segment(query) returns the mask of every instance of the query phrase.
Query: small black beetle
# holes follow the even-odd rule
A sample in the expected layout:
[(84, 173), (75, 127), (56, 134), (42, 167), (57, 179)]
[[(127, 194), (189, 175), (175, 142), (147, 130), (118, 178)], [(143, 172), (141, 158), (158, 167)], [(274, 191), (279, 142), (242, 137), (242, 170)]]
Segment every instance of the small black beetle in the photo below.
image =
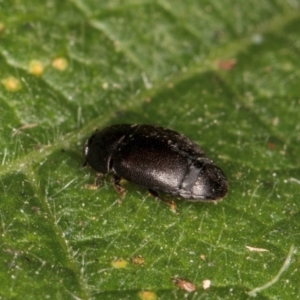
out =
[(216, 200), (225, 196), (228, 190), (228, 185), (224, 174), (221, 169), (210, 160), (206, 156), (199, 146), (184, 136), (174, 131), (152, 125), (142, 125), (120, 124), (107, 127), (100, 131), (96, 131), (87, 141), (84, 149), (85, 165), (89, 164), (94, 169), (103, 174), (113, 172), (113, 180), (115, 189), (119, 192), (125, 192), (119, 183), (122, 178), (147, 188), (152, 195), (159, 197), (159, 191), (177, 197), (181, 197), (192, 201), (201, 200)]

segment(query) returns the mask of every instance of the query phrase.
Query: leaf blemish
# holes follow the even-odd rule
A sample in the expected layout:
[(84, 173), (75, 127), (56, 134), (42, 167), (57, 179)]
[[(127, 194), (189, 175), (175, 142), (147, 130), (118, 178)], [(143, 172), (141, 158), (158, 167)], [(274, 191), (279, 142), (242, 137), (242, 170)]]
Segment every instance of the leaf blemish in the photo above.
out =
[(68, 67), (68, 63), (67, 59), (66, 59), (62, 57), (57, 57), (59, 58), (55, 58), (52, 62), (52, 67), (57, 70), (59, 71), (63, 71)]
[(11, 92), (15, 92), (20, 90), (22, 86), (21, 87), (21, 82), (16, 78), (12, 76), (9, 76), (1, 81), (1, 82), (6, 90)]
[(43, 74), (44, 70), (44, 66), (42, 62), (38, 60), (32, 60), (31, 62), (30, 60), (29, 67), (29, 73), (35, 76), (41, 76)]
[(126, 268), (126, 267), (128, 263), (126, 260), (122, 259), (115, 259), (117, 260), (113, 260), (111, 263), (112, 267), (117, 269)]

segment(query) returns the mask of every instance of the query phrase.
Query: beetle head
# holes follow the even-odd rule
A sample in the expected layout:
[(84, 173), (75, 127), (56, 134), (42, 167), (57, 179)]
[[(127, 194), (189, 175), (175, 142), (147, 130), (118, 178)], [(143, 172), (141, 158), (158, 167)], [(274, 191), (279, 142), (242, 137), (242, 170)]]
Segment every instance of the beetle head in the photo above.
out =
[(131, 125), (125, 124), (120, 124), (107, 127), (100, 131), (96, 130), (96, 131), (87, 141), (84, 147), (83, 152), (87, 164), (97, 171), (104, 174), (110, 172), (112, 166), (114, 153), (119, 145), (126, 135), (131, 129)]

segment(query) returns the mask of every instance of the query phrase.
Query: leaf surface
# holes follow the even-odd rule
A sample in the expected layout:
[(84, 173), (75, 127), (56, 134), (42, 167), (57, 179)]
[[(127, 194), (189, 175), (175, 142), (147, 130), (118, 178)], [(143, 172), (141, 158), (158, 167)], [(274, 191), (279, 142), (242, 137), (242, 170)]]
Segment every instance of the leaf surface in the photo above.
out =
[[(257, 292), (257, 299), (297, 299), (300, 294), (299, 254), (300, 164), (299, 154), (300, 126), (299, 3), (295, 1), (203, 1), (102, 1), (14, 0), (0, 2), (0, 218), (1, 246), (0, 297), (4, 299), (183, 299), (248, 299), (250, 290), (269, 284)], [(101, 185), (95, 190), (95, 171), (81, 168), (83, 143), (95, 129), (122, 122), (155, 124), (181, 132), (199, 144), (210, 158), (225, 171), (230, 187), (228, 196), (218, 204), (176, 201), (178, 214), (171, 211), (168, 206), (156, 201), (143, 189), (127, 182), (122, 183), (128, 192), (120, 204), (109, 177), (100, 178)], [(177, 276), (196, 285), (196, 292), (187, 293), (175, 286), (171, 279)], [(203, 288), (203, 279), (212, 281), (208, 289)]]

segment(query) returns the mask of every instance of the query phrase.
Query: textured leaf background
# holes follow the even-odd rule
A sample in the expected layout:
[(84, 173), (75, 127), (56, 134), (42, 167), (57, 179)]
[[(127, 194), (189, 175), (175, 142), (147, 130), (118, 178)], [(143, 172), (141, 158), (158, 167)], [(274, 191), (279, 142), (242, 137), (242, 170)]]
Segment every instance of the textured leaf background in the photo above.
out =
[[(0, 228), (1, 235), (0, 267), (0, 299), (248, 299), (250, 291), (269, 282), (266, 288), (258, 289), (256, 299), (300, 299), (300, 266), (299, 261), (300, 233), (300, 162), (299, 153), (300, 131), (300, 19), (299, 2), (295, 0), (238, 1), (234, 0), (213, 1), (79, 0), (66, 1), (52, 0), (1, 0), (0, 5)], [(152, 123), (179, 131), (196, 141), (227, 175), (230, 186), (229, 196), (217, 204), (177, 201), (178, 215), (165, 205), (156, 201), (144, 190), (129, 183), (124, 183), (128, 191), (121, 205), (109, 179), (103, 179), (100, 187), (94, 190), (95, 171), (81, 168), (84, 140), (97, 128), (120, 122), (133, 123)], [(188, 293), (179, 289), (170, 279), (177, 276), (195, 284), (196, 291)], [(202, 281), (211, 280), (211, 287), (203, 290)]]

